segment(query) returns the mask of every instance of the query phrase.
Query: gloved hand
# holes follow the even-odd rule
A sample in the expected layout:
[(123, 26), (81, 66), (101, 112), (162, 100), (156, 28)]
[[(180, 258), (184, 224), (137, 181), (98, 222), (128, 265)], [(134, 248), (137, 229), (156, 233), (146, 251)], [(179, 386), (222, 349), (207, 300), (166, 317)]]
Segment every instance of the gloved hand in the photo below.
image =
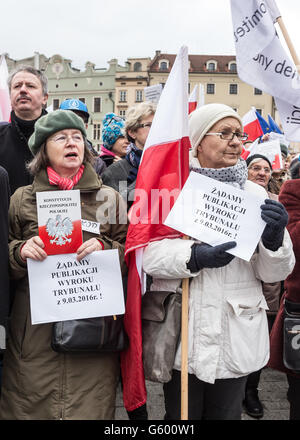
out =
[(266, 248), (272, 251), (276, 251), (282, 244), (284, 233), (284, 229), (288, 222), (288, 214), (286, 210), (282, 204), (274, 200), (266, 199), (265, 204), (261, 206), (261, 217), (267, 224), (262, 235), (262, 242)]
[(219, 245), (215, 246), (211, 246), (207, 244), (201, 243), (195, 243), (192, 247), (192, 251), (190, 260), (187, 264), (187, 268), (192, 272), (197, 272), (203, 268), (217, 268), (222, 267), (230, 263), (235, 256), (225, 252), (228, 250), (236, 246), (236, 241), (232, 241)]

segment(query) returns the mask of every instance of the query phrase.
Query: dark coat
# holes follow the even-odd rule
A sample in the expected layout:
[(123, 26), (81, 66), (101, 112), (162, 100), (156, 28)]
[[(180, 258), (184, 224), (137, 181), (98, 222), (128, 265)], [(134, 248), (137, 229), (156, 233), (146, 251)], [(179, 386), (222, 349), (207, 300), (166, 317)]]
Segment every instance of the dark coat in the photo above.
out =
[[(26, 168), (26, 163), (32, 160), (33, 156), (28, 146), (28, 140), (34, 130), (34, 124), (37, 120), (29, 121), (23, 121), (16, 117), (15, 113), (12, 110), (11, 115), (11, 123), (5, 124), (0, 126), (0, 165), (5, 168), (8, 173), (11, 192), (12, 195), (18, 187), (27, 185), (32, 183), (33, 179)], [(41, 116), (47, 113), (44, 109)]]
[[(35, 178), (33, 184), (19, 189), (13, 195), (9, 212), (10, 234), (9, 252), (12, 277), (16, 280), (16, 289), (10, 322), (10, 336), (4, 356), (4, 360), (0, 411), (1, 419), (114, 419), (115, 397), (119, 376), (119, 361), (117, 353), (56, 353), (51, 348), (52, 323), (32, 325), (31, 321), (27, 267), (20, 255), (20, 249), (26, 240), (38, 234), (36, 196), (36, 191), (54, 191), (58, 188), (49, 184), (46, 171), (41, 171)], [(121, 222), (119, 217), (123, 211), (126, 224), (126, 206), (120, 195), (111, 189), (102, 185), (91, 165), (86, 165), (82, 178), (74, 188), (80, 190), (82, 218), (100, 222), (100, 237), (104, 245), (104, 249), (119, 249), (121, 266), (125, 269), (124, 258), (124, 246), (126, 237), (127, 225)], [(97, 217), (104, 205), (111, 217), (116, 213), (116, 221), (104, 223)], [(83, 242), (96, 236), (90, 232), (83, 231)], [(41, 284), (41, 295), (44, 288)]]
[(134, 199), (134, 193), (136, 180), (135, 179), (132, 183), (128, 184), (127, 180), (131, 170), (136, 170), (136, 168), (128, 162), (128, 160), (124, 158), (124, 159), (118, 161), (109, 166), (104, 172), (102, 176), (101, 176), (104, 184), (111, 187), (120, 193), (126, 202), (127, 204), (127, 209), (129, 209), (132, 204)]
[[(7, 322), (8, 318), (10, 301), (9, 298), (9, 278), (8, 255), (8, 213), (10, 193), (8, 174), (1, 166), (0, 169), (0, 259), (1, 263), (0, 286), (0, 323), (1, 329), (3, 331), (3, 326), (7, 333)], [(5, 349), (5, 340), (2, 339), (3, 333), (2, 331), (0, 333), (0, 350)]]
[(283, 319), (284, 297), (293, 302), (300, 303), (300, 179), (286, 181), (282, 186), (279, 196), (279, 200), (285, 207), (289, 215), (289, 221), (287, 226), (293, 245), (293, 250), (295, 255), (296, 263), (292, 272), (287, 278), (284, 283), (285, 289), (285, 293), (282, 298), (279, 311), (272, 329), (271, 335), (270, 358), (268, 365), (272, 368), (285, 372), (290, 373), (290, 370), (286, 369), (283, 363)]

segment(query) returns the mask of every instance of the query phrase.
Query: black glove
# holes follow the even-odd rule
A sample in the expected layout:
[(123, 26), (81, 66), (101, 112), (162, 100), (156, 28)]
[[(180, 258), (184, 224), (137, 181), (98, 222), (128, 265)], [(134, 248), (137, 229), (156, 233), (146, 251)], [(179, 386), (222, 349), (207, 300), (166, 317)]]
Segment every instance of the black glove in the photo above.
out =
[(276, 251), (282, 244), (284, 234), (284, 230), (288, 222), (288, 214), (286, 210), (283, 205), (279, 202), (270, 199), (266, 199), (265, 204), (261, 206), (261, 217), (267, 224), (262, 235), (262, 242), (266, 248), (272, 251)]
[(225, 252), (228, 250), (236, 246), (236, 241), (232, 241), (219, 245), (215, 246), (211, 246), (207, 244), (201, 243), (195, 243), (192, 247), (192, 251), (190, 260), (187, 264), (187, 268), (192, 272), (197, 272), (203, 268), (217, 268), (222, 267), (230, 263), (235, 256)]

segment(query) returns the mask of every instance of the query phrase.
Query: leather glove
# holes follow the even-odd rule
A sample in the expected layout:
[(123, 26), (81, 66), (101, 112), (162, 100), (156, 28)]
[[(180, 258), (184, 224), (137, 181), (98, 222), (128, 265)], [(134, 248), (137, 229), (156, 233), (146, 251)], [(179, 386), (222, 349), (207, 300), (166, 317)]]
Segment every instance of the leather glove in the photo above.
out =
[(266, 199), (265, 204), (261, 206), (261, 217), (267, 224), (262, 235), (262, 242), (266, 248), (272, 251), (276, 251), (282, 244), (284, 234), (284, 230), (288, 222), (288, 214), (286, 210), (282, 204), (274, 200)]
[(192, 272), (197, 272), (203, 268), (217, 268), (222, 267), (228, 264), (233, 260), (234, 256), (226, 252), (228, 250), (236, 246), (236, 241), (232, 241), (219, 245), (215, 246), (211, 246), (207, 244), (201, 243), (195, 243), (192, 247), (191, 258), (187, 264), (187, 268)]

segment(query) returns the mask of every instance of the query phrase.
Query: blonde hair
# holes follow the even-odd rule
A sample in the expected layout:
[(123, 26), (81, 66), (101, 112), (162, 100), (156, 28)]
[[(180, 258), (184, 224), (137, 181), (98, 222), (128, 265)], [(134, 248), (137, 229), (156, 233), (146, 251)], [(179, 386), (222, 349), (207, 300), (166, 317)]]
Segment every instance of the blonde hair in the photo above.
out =
[(128, 137), (128, 130), (135, 131), (138, 129), (142, 119), (151, 115), (154, 115), (156, 110), (156, 106), (154, 103), (150, 102), (143, 102), (131, 107), (130, 107), (128, 111), (127, 112), (125, 124), (125, 129)]

